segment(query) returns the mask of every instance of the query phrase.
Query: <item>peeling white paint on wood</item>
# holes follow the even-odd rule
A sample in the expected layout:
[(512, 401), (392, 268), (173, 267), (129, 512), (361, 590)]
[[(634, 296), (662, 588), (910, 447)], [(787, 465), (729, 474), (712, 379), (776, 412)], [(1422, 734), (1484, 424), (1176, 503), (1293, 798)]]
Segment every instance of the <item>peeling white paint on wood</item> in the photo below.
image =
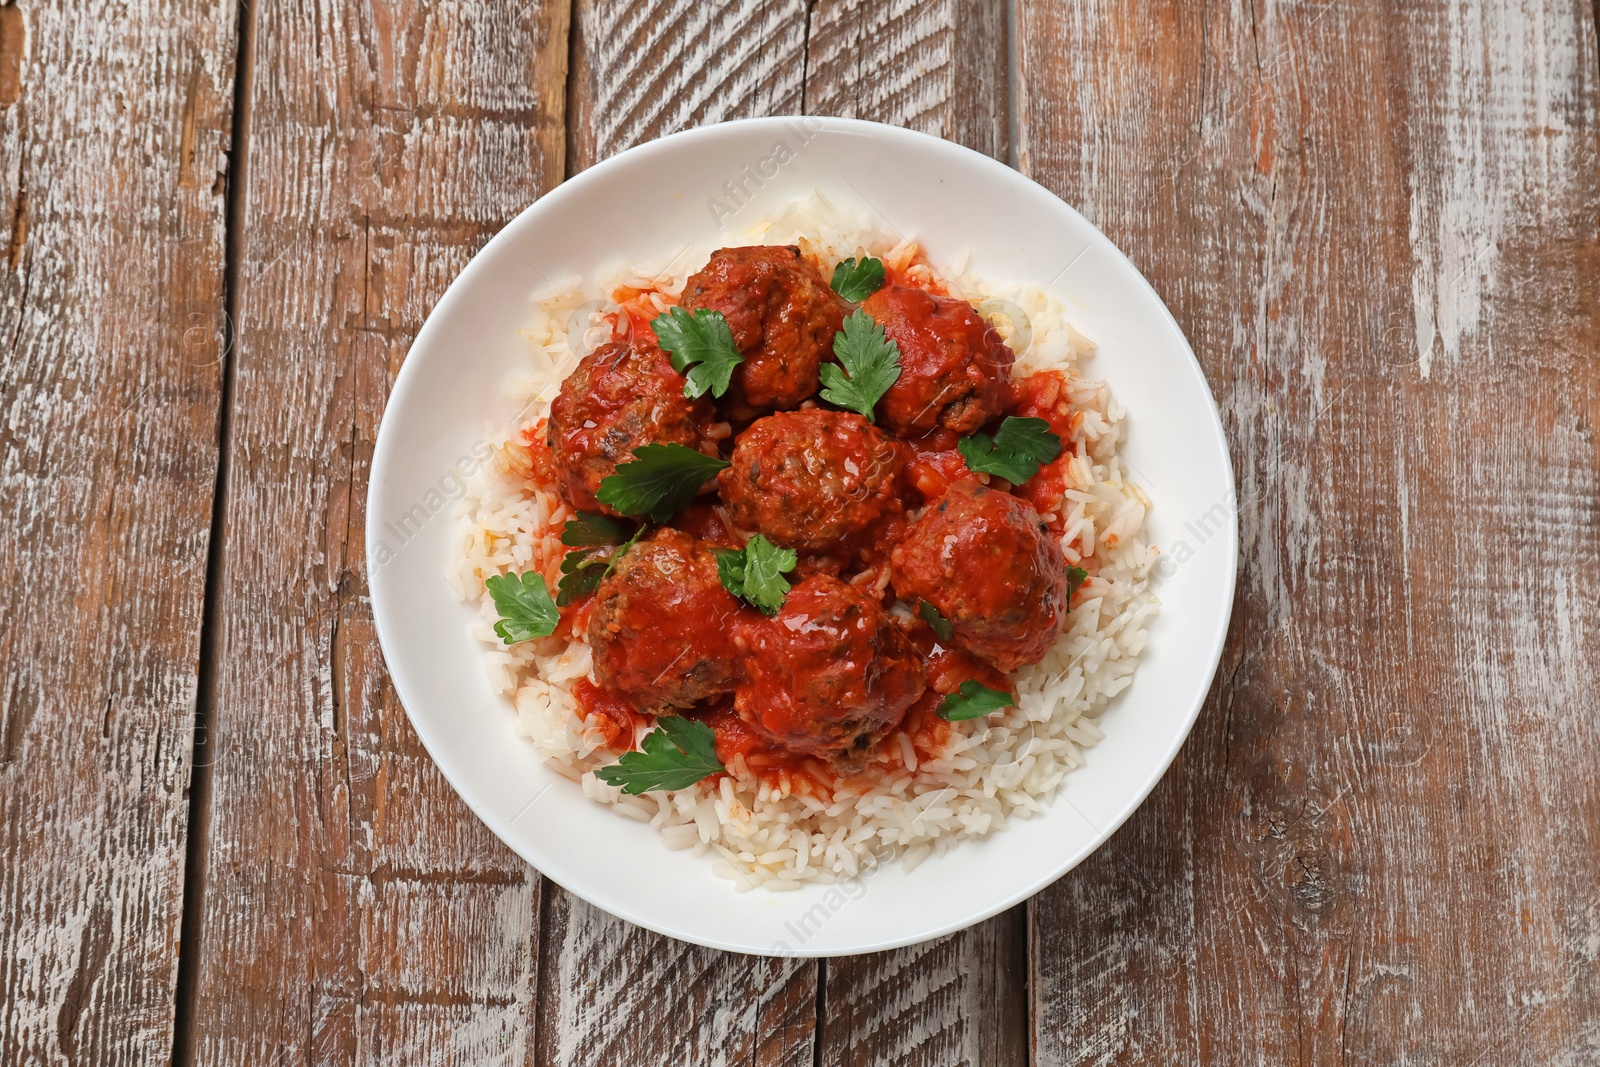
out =
[(1505, 281), (1499, 270), (1504, 244), (1520, 230), (1547, 225), (1546, 206), (1572, 198), (1584, 178), (1576, 154), (1592, 144), (1594, 130), (1582, 123), (1584, 108), (1574, 89), (1594, 80), (1594, 54), (1581, 46), (1587, 29), (1582, 7), (1543, 0), (1491, 0), (1481, 3), (1447, 3), (1422, 9), (1406, 33), (1416, 44), (1410, 75), (1412, 94), (1431, 105), (1409, 115), (1413, 128), (1425, 136), (1412, 147), (1410, 234), (1415, 260), (1412, 283), (1419, 373), (1428, 379), (1436, 358), (1451, 366), (1462, 358), (1464, 346), (1481, 331), (1485, 355), (1492, 359), (1495, 345), (1493, 296)]
[(1152, 279), (1189, 335), (1218, 394), (1239, 470), (1243, 566), (1233, 632), (1213, 694), (1183, 754), (1149, 800), (1109, 845), (1033, 903), (1033, 1050), (1037, 1064), (1179, 1062), (1580, 1062), (1592, 1054), (1599, 1006), (1583, 936), (1592, 926), (1600, 738), (1594, 735), (1599, 536), (1587, 518), (1600, 509), (1600, 321), (1594, 317), (1600, 80), (1590, 5), (1425, 3), (1397, 10), (1304, 3), (1175, 8), (1108, 1), (1097, 5), (1021, 5), (1019, 89), (1024, 157), (1032, 173), (1094, 218)]
[(224, 528), (223, 619), (197, 993), (192, 1023), (195, 1062), (308, 1062), (525, 1064), (533, 1044), (541, 882), (456, 797), (412, 733), (384, 672), (365, 589), (362, 531), (366, 480), (382, 405), (408, 345), (432, 304), (485, 240), (561, 176), (567, 4), (459, 3), (429, 7), (332, 1), (307, 5), (257, 4), (245, 254), (241, 267), (231, 463)]
[(234, 36), (232, 4), (158, 0), (146, 3), (0, 7), (0, 516), (0, 656), (5, 664), (0, 709), (0, 1063), (158, 1063), (170, 1054), (184, 868), (188, 778), (219, 411), (224, 203), (213, 181), (225, 167)]
[(576, 0), (575, 41), (568, 140), (571, 151), (570, 169), (575, 171), (643, 141), (689, 127), (756, 115), (796, 113), (801, 108), (807, 0), (721, 0), (690, 5), (669, 0)]

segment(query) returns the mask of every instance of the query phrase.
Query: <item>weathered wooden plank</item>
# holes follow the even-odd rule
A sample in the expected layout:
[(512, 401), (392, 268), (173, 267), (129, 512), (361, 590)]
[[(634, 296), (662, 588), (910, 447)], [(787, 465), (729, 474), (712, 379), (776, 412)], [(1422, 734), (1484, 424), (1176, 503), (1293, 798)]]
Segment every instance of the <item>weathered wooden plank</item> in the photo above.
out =
[(1027, 940), (1022, 906), (968, 930), (935, 941), (889, 952), (827, 960), (820, 1062), (828, 1067), (874, 1067), (879, 1064), (956, 1065), (1027, 1064)]
[(239, 279), (239, 338), (224, 526), (223, 585), (203, 903), (191, 1052), (194, 1062), (526, 1063), (533, 1045), (539, 879), (472, 816), (422, 751), (388, 683), (376, 643), (363, 571), (363, 499), (376, 427), (393, 376), (431, 304), (487, 238), (562, 175), (567, 5), (559, 2), (430, 4), (331, 1), (256, 6), (246, 243)]
[[(1003, 5), (965, 0), (928, 0), (894, 5), (854, 0), (821, 0), (812, 11), (805, 96), (808, 111), (889, 122), (942, 136), (1005, 160), (1009, 151), (1008, 39)], [(1021, 905), (974, 928), (929, 945), (827, 962), (820, 1051), (822, 1064), (853, 1067), (881, 1064), (1024, 1064), (1027, 1058), (1026, 911)]]
[(225, 194), (235, 34), (233, 3), (153, 0), (128, 4), (0, 3), (0, 545), (0, 965), (0, 1063), (161, 1063), (170, 1052), (185, 858), (189, 769), (223, 374)]
[(543, 1028), (536, 1062), (555, 1065), (682, 1064), (710, 1067), (752, 1064), (762, 1067), (800, 1067), (813, 1064), (817, 964), (812, 961), (756, 957), (717, 952), (658, 935), (614, 918), (546, 883), (549, 905), (544, 914), (544, 951), (541, 961), (539, 1004)]
[(1025, 169), (1081, 208), (1145, 269), (1190, 336), (1221, 401), (1239, 475), (1243, 565), (1232, 640), (1214, 693), (1184, 754), (1142, 811), (1099, 854), (1035, 902), (1034, 1041), (1037, 1063), (1584, 1063), (1600, 1052), (1600, 959), (1593, 872), (1600, 864), (1596, 667), (1600, 667), (1596, 423), (1600, 410), (1600, 250), (1592, 223), (1600, 206), (1600, 106), (1592, 5), (1583, 2), (1214, 5), (1026, 0), (1019, 8), (1019, 157)]
[(920, 0), (890, 4), (866, 0), (817, 0), (812, 9), (805, 91), (806, 113), (866, 119), (894, 124), (941, 136), (1002, 160), (1008, 159), (1010, 113), (1008, 79), (1009, 44), (1004, 5), (980, 0)]
[[(538, 1063), (566, 1066), (630, 1063), (810, 1065), (813, 1061), (817, 963), (737, 956), (676, 942), (622, 922), (547, 884), (548, 902), (543, 920), (539, 1004), (547, 1026), (541, 1035)], [(581, 0), (576, 4), (568, 134), (569, 168), (574, 173), (633, 144), (682, 128), (730, 118), (799, 111), (804, 59), (806, 4), (801, 0), (772, 3), (744, 0), (705, 4), (661, 0), (645, 3)]]
[(567, 134), (569, 174), (636, 144), (681, 129), (730, 119), (800, 112), (805, 68), (806, 0), (720, 0), (694, 4), (684, 0), (576, 0)]

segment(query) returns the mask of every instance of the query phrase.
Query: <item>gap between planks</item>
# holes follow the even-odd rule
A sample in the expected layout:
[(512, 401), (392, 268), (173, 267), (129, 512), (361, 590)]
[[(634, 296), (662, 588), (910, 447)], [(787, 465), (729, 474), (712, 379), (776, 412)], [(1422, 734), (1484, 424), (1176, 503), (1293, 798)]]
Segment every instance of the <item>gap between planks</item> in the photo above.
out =
[(218, 416), (218, 458), (212, 505), (201, 628), (199, 670), (191, 756), (184, 876), (171, 1062), (176, 1067), (194, 1063), (195, 1041), (193, 1022), (203, 923), (209, 829), (211, 768), (214, 764), (211, 730), (218, 699), (218, 662), (222, 643), (219, 635), (224, 578), (226, 496), (231, 460), (231, 431), (238, 331), (238, 276), (243, 254), (252, 102), (255, 13), (253, 0), (240, 0), (237, 12), (237, 42), (225, 216), (223, 293), (224, 299), (223, 376)]

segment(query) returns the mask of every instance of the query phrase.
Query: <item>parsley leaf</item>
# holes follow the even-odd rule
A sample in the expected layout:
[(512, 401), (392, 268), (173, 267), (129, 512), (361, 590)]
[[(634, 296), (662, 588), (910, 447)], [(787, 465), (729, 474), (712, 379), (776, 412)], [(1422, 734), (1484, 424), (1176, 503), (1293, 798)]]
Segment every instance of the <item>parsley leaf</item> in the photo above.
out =
[[(595, 593), (603, 580), (612, 573), (620, 559), (643, 535), (645, 529), (642, 525), (629, 539), (611, 551), (605, 551), (611, 546), (607, 544), (584, 551), (569, 553), (563, 558), (556, 602), (559, 607), (565, 607), (577, 600)], [(573, 520), (568, 525), (569, 530), (572, 524)]]
[(676, 306), (652, 320), (651, 328), (657, 337), (661, 348), (669, 353), (673, 367), (687, 378), (683, 393), (688, 398), (697, 398), (709, 391), (715, 397), (722, 397), (729, 387), (732, 371), (743, 360), (726, 320), (720, 312), (701, 308), (691, 312)]
[(929, 602), (922, 600), (919, 604), (918, 612), (921, 617), (931, 628), (939, 641), (947, 644), (953, 640), (953, 625)]
[(624, 753), (616, 764), (596, 769), (596, 776), (605, 783), (622, 788), (625, 793), (634, 795), (655, 790), (685, 789), (710, 775), (726, 770), (715, 753), (715, 734), (706, 723), (674, 715), (659, 717), (656, 729), (643, 738), (641, 750)]
[(937, 708), (937, 714), (949, 721), (961, 721), (981, 717), (993, 711), (1014, 705), (1016, 700), (1010, 693), (989, 688), (975, 681), (961, 682), (958, 693), (946, 695)]
[(1067, 569), (1067, 601), (1069, 605), (1073, 596), (1088, 578), (1088, 572), (1083, 568), (1076, 565)]
[(1049, 425), (1044, 419), (1007, 417), (993, 438), (980, 432), (960, 439), (957, 446), (970, 471), (1000, 476), (1018, 486), (1037, 474), (1041, 464), (1050, 462), (1060, 455), (1062, 448), (1060, 437), (1049, 429)]
[(551, 599), (543, 576), (532, 571), (520, 575), (512, 574), (492, 576), (484, 582), (502, 619), (493, 627), (506, 645), (551, 635), (559, 622), (559, 611)]
[(840, 296), (849, 301), (858, 303), (865, 300), (884, 285), (885, 269), (881, 260), (871, 257), (863, 257), (859, 261), (853, 257), (840, 262), (836, 267), (831, 280), (831, 286)]
[(561, 544), (574, 547), (592, 547), (617, 544), (622, 541), (626, 527), (610, 517), (595, 512), (580, 512), (565, 523), (561, 536)]
[(677, 511), (690, 502), (707, 480), (730, 465), (727, 461), (712, 457), (678, 444), (647, 444), (633, 450), (634, 460), (619, 465), (615, 473), (603, 479), (596, 497), (622, 515), (648, 514), (655, 522), (665, 522)]
[(726, 590), (736, 597), (741, 597), (768, 616), (776, 615), (782, 606), (791, 585), (781, 574), (792, 571), (798, 562), (795, 550), (777, 547), (761, 535), (753, 535), (742, 550), (716, 549), (719, 579)]
[(596, 591), (608, 568), (606, 554), (597, 550), (570, 552), (562, 559), (556, 604), (560, 607), (565, 607), (582, 598), (591, 595)]
[(835, 405), (862, 414), (870, 422), (874, 421), (873, 409), (878, 401), (901, 375), (901, 355), (898, 345), (887, 337), (883, 329), (864, 310), (858, 309), (845, 319), (843, 328), (834, 338), (834, 352), (842, 367), (829, 364), (821, 365), (822, 397)]

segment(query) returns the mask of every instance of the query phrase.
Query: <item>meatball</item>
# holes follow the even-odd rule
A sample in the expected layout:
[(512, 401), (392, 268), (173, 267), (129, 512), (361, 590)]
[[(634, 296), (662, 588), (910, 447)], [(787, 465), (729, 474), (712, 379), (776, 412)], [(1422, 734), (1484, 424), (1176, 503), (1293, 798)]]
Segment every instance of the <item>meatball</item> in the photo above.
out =
[(924, 665), (910, 641), (872, 596), (831, 576), (816, 575), (794, 586), (776, 617), (750, 625), (745, 634), (748, 679), (735, 692), (735, 707), (742, 718), (756, 724), (791, 751), (834, 758), (849, 765), (899, 723), (925, 689)]
[(962, 435), (974, 432), (1004, 411), (1009, 397), (1009, 382), (1014, 353), (965, 300), (935, 296), (916, 288), (889, 284), (868, 298), (861, 306), (900, 348), (901, 374), (880, 400), (875, 412), (881, 423), (896, 434), (915, 434), (941, 427)]
[(606, 343), (584, 358), (564, 382), (551, 406), (547, 434), (560, 494), (574, 509), (616, 513), (595, 498), (601, 482), (631, 457), (632, 450), (648, 443), (677, 443), (714, 456), (718, 450), (708, 434), (718, 421), (712, 403), (704, 397), (692, 400), (683, 397), (685, 378), (673, 369), (669, 356), (657, 346), (654, 337), (635, 335), (627, 340)]
[(595, 679), (604, 689), (632, 701), (639, 710), (659, 714), (690, 707), (698, 701), (731, 690), (741, 675), (732, 636), (741, 608), (719, 581), (716, 559), (707, 546), (678, 531), (666, 528), (628, 550), (599, 586), (588, 630)]
[(701, 271), (688, 278), (680, 303), (687, 309), (711, 309), (724, 315), (744, 361), (733, 370), (731, 385), (723, 400), (726, 410), (736, 418), (747, 419), (771, 410), (792, 409), (819, 391), (819, 365), (831, 356), (834, 336), (841, 328), (849, 306), (837, 296), (815, 267), (795, 246), (754, 246), (719, 249)]
[(915, 522), (891, 554), (891, 581), (898, 597), (913, 604), (919, 599), (933, 605), (952, 626), (955, 644), (1003, 671), (1039, 662), (1058, 638), (1068, 611), (1068, 581), (1063, 550), (1028, 502), (969, 478), (956, 483)]
[(740, 437), (732, 455), (732, 466), (721, 475), (720, 492), (735, 522), (745, 528), (758, 530), (775, 543), (798, 549), (825, 552), (844, 547), (884, 519), (901, 511), (899, 487), (906, 460), (901, 446), (858, 414), (814, 409), (774, 414), (755, 422)]

